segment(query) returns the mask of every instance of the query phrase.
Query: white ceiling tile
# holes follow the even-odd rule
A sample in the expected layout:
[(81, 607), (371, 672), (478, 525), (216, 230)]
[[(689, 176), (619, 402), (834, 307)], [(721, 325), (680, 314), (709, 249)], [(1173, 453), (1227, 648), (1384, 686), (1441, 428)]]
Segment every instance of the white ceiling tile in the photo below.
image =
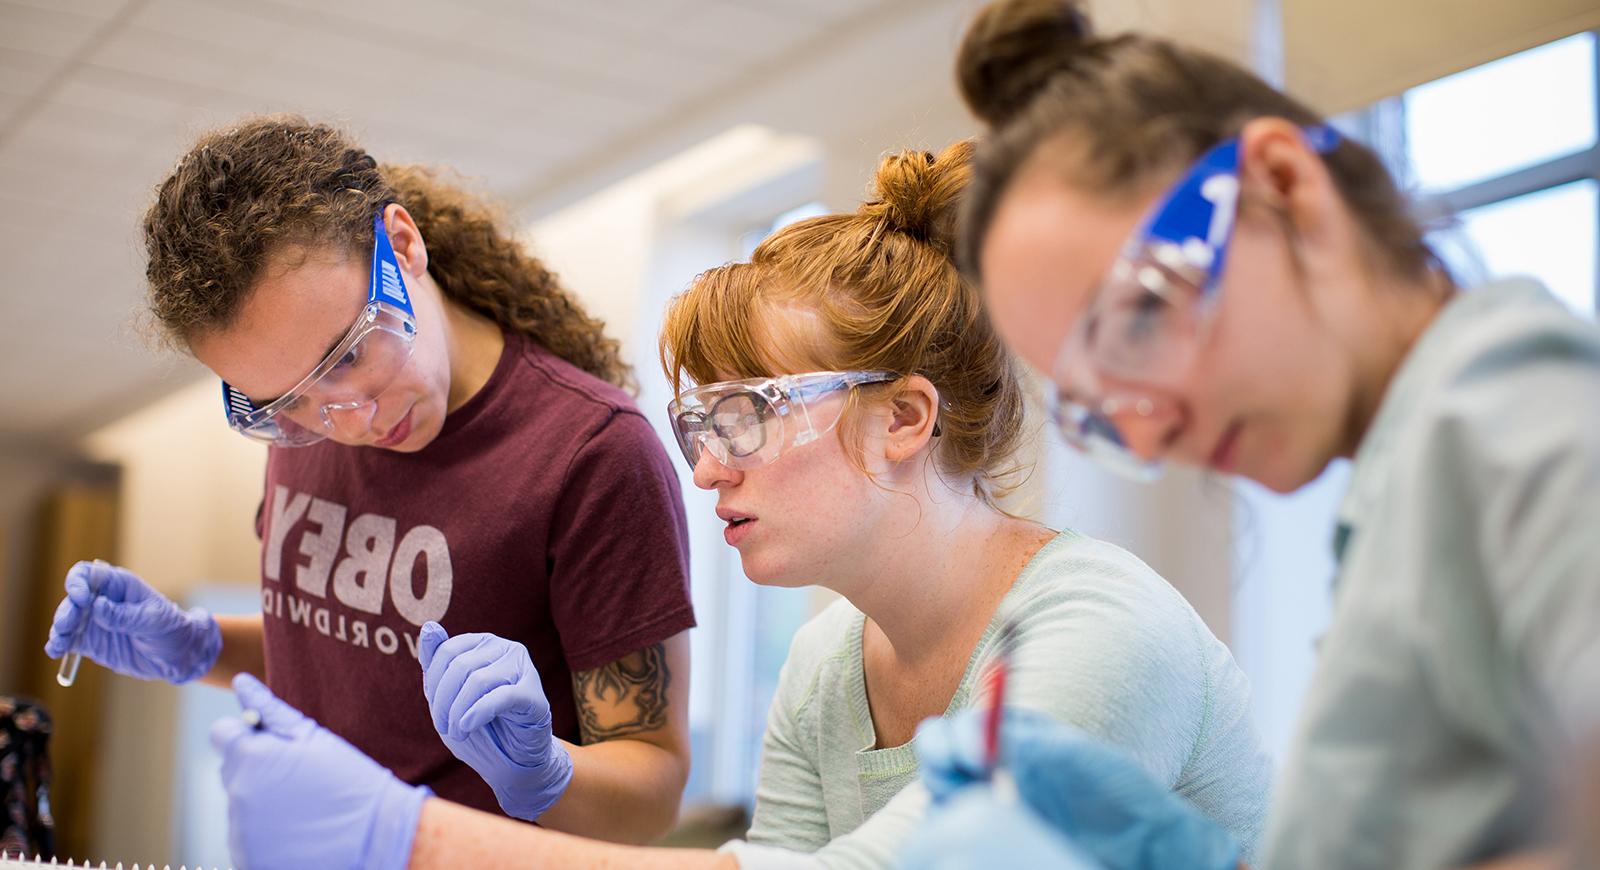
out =
[(752, 7), (773, 15), (803, 22), (817, 29), (832, 25), (870, 11), (878, 4), (861, 0), (806, 0), (802, 3), (797, 3), (792, 0), (703, 0), (707, 5), (722, 9), (732, 6)]
[(172, 92), (162, 93), (149, 88), (106, 87), (102, 84), (83, 81), (78, 76), (63, 83), (54, 96), (54, 100), (62, 105), (97, 112), (117, 118), (131, 130), (147, 132), (168, 127), (185, 116), (187, 103), (182, 94)]
[(0, 92), (22, 97), (31, 97), (65, 61), (38, 53), (0, 47)]
[(265, 60), (271, 48), (263, 44), (254, 50), (195, 39), (140, 26), (129, 26), (120, 31), (94, 52), (87, 64), (108, 70), (175, 83), (225, 89), (238, 75), (241, 68)]
[(0, 130), (5, 129), (13, 120), (16, 113), (27, 101), (25, 97), (0, 91)]
[(130, 27), (173, 35), (251, 55), (271, 48), (291, 30), (290, 25), (262, 12), (257, 4), (245, 3), (210, 2), (206, 0), (153, 0), (130, 21)]
[(104, 20), (109, 19), (126, 6), (130, 0), (0, 0), (0, 20), (4, 19), (5, 7), (26, 7), (34, 9), (56, 11), (66, 5), (73, 14)]
[(103, 23), (100, 19), (74, 11), (69, 5), (58, 3), (45, 6), (0, 5), (0, 47), (23, 50), (58, 58), (68, 58), (85, 45)]

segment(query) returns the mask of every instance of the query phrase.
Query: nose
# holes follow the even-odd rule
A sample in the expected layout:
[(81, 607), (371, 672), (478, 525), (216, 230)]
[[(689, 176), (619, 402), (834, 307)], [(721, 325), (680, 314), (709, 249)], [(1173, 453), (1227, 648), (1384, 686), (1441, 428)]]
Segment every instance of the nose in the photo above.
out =
[(702, 449), (693, 471), (693, 482), (697, 487), (707, 490), (714, 490), (724, 486), (735, 486), (742, 481), (743, 474), (741, 470), (731, 468), (718, 461), (709, 450)]
[(1185, 416), (1179, 406), (1171, 400), (1151, 396), (1110, 397), (1101, 403), (1101, 411), (1115, 427), (1127, 450), (1142, 460), (1149, 462), (1163, 459), (1183, 428)]
[(377, 406), (376, 402), (369, 401), (353, 407), (332, 407), (325, 409), (324, 413), (332, 429), (334, 439), (345, 443), (358, 443), (363, 441), (371, 434), (373, 421)]

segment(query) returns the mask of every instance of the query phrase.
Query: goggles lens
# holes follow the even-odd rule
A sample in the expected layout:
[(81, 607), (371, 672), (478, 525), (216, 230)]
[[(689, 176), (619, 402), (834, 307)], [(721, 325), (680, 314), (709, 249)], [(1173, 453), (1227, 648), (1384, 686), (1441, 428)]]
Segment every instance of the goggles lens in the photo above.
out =
[(710, 428), (720, 442), (725, 445), (730, 456), (741, 458), (757, 456), (768, 442), (781, 440), (781, 422), (767, 399), (755, 391), (741, 391), (720, 398), (713, 404), (710, 417)]
[(375, 239), (367, 306), (342, 340), (300, 383), (284, 395), (260, 407), (238, 390), (223, 382), (225, 409), (230, 427), (250, 438), (283, 447), (305, 446), (323, 440), (334, 430), (333, 412), (359, 408), (376, 400), (396, 379), (413, 353), (416, 328), (414, 313), (380, 214), (374, 218)]
[(785, 447), (809, 443), (833, 428), (843, 407), (823, 409), (821, 399), (833, 393), (866, 384), (897, 380), (900, 375), (883, 371), (826, 372), (714, 383), (686, 391), (668, 406), (676, 439), (691, 469), (695, 468), (706, 451), (723, 466), (743, 470), (774, 462)]

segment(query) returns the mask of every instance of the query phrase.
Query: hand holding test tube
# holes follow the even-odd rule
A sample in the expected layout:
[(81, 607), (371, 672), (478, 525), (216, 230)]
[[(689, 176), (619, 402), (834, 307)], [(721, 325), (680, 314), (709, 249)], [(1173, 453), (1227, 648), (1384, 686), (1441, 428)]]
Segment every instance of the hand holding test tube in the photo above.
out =
[(57, 683), (65, 688), (73, 685), (81, 663), (82, 655), (76, 651), (80, 645), (91, 614), (94, 597), (98, 595), (103, 570), (110, 568), (109, 564), (96, 558), (91, 564), (88, 581), (91, 598), (87, 611), (78, 625), (73, 638), (72, 651), (64, 656), (58, 669)]
[(57, 609), (45, 649), (46, 655), (63, 660), (57, 678), (65, 686), (74, 682), (82, 655), (109, 669), (132, 677), (182, 683), (201, 677), (212, 668), (221, 650), (221, 633), (215, 619), (202, 608), (183, 610), (131, 571), (98, 561), (75, 563), (65, 578), (66, 597)]

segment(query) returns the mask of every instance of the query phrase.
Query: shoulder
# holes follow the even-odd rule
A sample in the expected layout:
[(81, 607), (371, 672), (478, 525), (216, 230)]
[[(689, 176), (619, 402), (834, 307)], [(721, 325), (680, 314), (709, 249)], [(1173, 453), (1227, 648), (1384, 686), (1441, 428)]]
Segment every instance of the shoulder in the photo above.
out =
[[(1531, 421), (1551, 426), (1595, 406), (1594, 397), (1600, 388), (1600, 327), (1578, 318), (1535, 283), (1509, 282), (1473, 290), (1448, 305), (1435, 322), (1440, 335), (1425, 334), (1413, 351), (1423, 367), (1433, 369), (1432, 388), (1417, 408), (1423, 429), (1466, 425), (1477, 429), (1527, 426)], [(1507, 411), (1539, 409), (1568, 412), (1560, 417), (1535, 420), (1510, 418)]]
[(1180, 757), (1177, 747), (1196, 736), (1211, 695), (1220, 644), (1182, 595), (1147, 565), (1119, 546), (1066, 532), (1034, 558), (1002, 605), (1016, 630), (1013, 657), (1018, 703), (1040, 709), (1094, 733), (1107, 735), (1126, 745), (1169, 745), (1168, 761)]
[(620, 464), (633, 468), (657, 467), (671, 469), (660, 437), (634, 401), (625, 391), (561, 358), (531, 340), (515, 337), (517, 358), (513, 368), (515, 379), (521, 384), (519, 405), (527, 411), (526, 421), (540, 421), (541, 443), (552, 453), (568, 452), (572, 460), (607, 467)]
[(1139, 628), (1139, 634), (1157, 634), (1179, 625), (1187, 626), (1198, 617), (1179, 592), (1142, 560), (1119, 546), (1070, 531), (1061, 533), (1044, 547), (1023, 570), (1007, 599), (1007, 605), (1031, 622), (1045, 622), (1091, 615), (1110, 631)]
[(1441, 342), (1426, 349), (1424, 364), (1435, 367), (1430, 389), (1417, 397), (1404, 433), (1396, 436), (1397, 460), (1422, 468), (1451, 471), (1437, 485), (1458, 487), (1467, 504), (1487, 504), (1496, 492), (1559, 482), (1563, 470), (1583, 469), (1584, 478), (1592, 477), (1600, 463), (1600, 327), (1577, 317), (1532, 283), (1510, 282), (1466, 292), (1484, 296), (1454, 301), (1440, 317), (1455, 316)]
[(808, 706), (817, 693), (836, 681), (850, 665), (859, 646), (859, 635), (852, 636), (852, 632), (860, 632), (862, 614), (846, 600), (841, 598), (833, 602), (799, 628), (794, 636), (780, 674), (777, 698), (791, 715), (796, 715)]
[(633, 399), (622, 389), (557, 356), (536, 342), (522, 337), (507, 337), (520, 345), (513, 349), (517, 356), (513, 370), (515, 380), (533, 383), (538, 388), (527, 393), (546, 406), (557, 406), (564, 417), (589, 423), (591, 428), (599, 428), (617, 414), (630, 414), (642, 417)]
[[(1150, 568), (1121, 547), (1065, 532), (1036, 556), (1002, 604), (1016, 629), (1011, 649), (1008, 703), (1037, 710), (1127, 751), (1160, 782), (1170, 787), (1179, 783), (1211, 726), (1217, 678), (1220, 644), (1180, 594)], [(984, 658), (999, 655), (999, 643), (990, 643)], [(977, 687), (973, 698), (981, 704), (986, 687)]]

